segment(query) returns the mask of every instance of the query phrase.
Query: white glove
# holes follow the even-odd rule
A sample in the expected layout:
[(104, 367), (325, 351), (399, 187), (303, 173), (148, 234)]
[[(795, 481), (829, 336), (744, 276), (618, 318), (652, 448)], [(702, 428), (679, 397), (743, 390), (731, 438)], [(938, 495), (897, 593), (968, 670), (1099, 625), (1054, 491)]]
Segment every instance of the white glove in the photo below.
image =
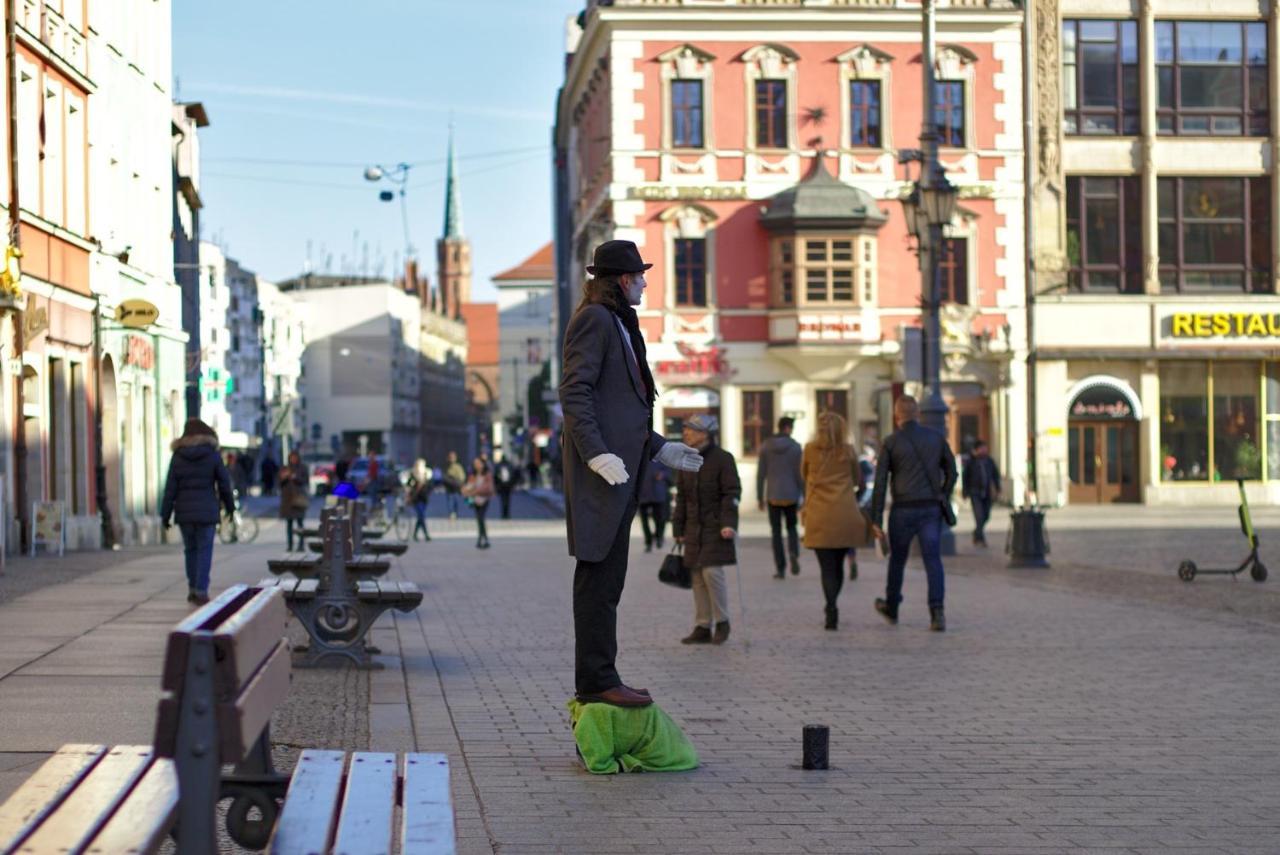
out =
[(588, 461), (589, 468), (601, 477), (609, 484), (614, 486), (626, 483), (629, 479), (629, 475), (621, 458), (611, 453), (606, 453), (597, 456)]
[(704, 461), (702, 455), (694, 448), (681, 442), (669, 441), (660, 450), (657, 455), (657, 460), (672, 469), (693, 472), (697, 472), (702, 466)]

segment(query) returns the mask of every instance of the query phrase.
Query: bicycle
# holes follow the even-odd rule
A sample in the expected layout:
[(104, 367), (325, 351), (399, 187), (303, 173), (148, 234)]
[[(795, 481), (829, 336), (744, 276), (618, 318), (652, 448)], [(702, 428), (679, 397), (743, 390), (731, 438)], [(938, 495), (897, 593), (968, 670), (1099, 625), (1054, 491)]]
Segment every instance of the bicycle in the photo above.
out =
[(255, 541), (259, 533), (259, 524), (256, 518), (243, 516), (237, 494), (234, 513), (223, 516), (218, 525), (217, 533), (220, 541), (225, 544), (244, 543), (251, 543)]
[(411, 535), (415, 522), (405, 511), (406, 502), (402, 501), (395, 502), (389, 518), (387, 510), (387, 501), (380, 497), (374, 501), (370, 508), (366, 524), (368, 528), (384, 531), (392, 531), (398, 541), (407, 542)]

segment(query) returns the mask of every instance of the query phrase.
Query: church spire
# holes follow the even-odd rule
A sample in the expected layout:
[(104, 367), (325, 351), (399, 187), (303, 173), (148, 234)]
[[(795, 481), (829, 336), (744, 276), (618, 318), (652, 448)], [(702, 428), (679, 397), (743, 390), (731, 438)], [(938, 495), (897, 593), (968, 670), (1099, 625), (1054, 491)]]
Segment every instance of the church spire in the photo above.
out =
[(458, 196), (458, 183), (455, 158), (453, 130), (451, 125), (450, 130), (447, 166), (447, 177), (443, 239), (448, 240), (458, 240), (463, 238), (460, 202)]

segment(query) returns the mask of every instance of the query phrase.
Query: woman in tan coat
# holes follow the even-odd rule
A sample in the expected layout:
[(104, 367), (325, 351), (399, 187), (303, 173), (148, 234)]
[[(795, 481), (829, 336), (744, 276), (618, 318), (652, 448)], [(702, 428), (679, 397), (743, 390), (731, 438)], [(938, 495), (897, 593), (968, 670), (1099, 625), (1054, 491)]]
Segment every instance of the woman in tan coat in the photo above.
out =
[(846, 436), (846, 421), (839, 415), (828, 410), (818, 417), (816, 437), (804, 446), (801, 471), (807, 489), (803, 508), (804, 546), (814, 550), (821, 570), (822, 586), (826, 601), (826, 630), (836, 630), (838, 623), (837, 598), (843, 585), (843, 557), (857, 547), (870, 543), (871, 532), (858, 506), (858, 497), (865, 488), (858, 477), (858, 459)]

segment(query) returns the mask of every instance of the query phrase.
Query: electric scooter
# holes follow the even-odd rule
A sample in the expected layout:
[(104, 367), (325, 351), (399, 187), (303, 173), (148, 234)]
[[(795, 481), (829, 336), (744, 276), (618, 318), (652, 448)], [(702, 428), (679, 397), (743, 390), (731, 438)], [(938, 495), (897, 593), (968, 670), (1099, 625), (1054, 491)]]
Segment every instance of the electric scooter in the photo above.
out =
[(1249, 554), (1238, 567), (1225, 569), (1199, 569), (1193, 561), (1184, 560), (1177, 569), (1178, 577), (1185, 582), (1190, 582), (1198, 575), (1211, 574), (1235, 576), (1246, 569), (1250, 569), (1250, 574), (1254, 581), (1261, 582), (1266, 580), (1268, 573), (1258, 554), (1259, 539), (1252, 525), (1243, 479), (1236, 479), (1241, 500), (1238, 511), (1242, 531), (1248, 540), (1251, 548)]

